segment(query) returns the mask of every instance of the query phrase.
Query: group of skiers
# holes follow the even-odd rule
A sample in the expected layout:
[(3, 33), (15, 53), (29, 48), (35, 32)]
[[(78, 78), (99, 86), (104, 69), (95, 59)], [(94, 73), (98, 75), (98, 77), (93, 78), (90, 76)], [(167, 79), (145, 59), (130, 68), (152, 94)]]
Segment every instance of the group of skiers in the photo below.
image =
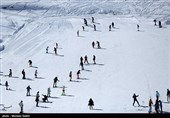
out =
[[(55, 45), (53, 49), (55, 55), (57, 55), (58, 43), (55, 43)], [(46, 53), (49, 53), (49, 46), (47, 46), (46, 49)]]
[(92, 47), (95, 48), (95, 44), (97, 45), (96, 48), (100, 49), (101, 48), (100, 43), (99, 41), (96, 41), (96, 44), (93, 40), (92, 45)]

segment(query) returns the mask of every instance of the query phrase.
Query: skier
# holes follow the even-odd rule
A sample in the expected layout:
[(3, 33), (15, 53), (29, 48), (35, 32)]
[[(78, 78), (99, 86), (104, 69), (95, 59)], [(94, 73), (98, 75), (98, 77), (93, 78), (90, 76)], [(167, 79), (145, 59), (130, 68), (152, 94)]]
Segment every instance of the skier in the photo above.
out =
[(65, 86), (63, 86), (62, 90), (62, 94), (60, 95), (65, 96)]
[(87, 27), (88, 26), (87, 21), (84, 17), (84, 23)]
[(77, 37), (79, 37), (79, 30), (77, 30)]
[(72, 71), (70, 71), (69, 76), (71, 82), (72, 80)]
[(8, 86), (9, 87), (8, 81), (5, 82), (6, 90), (9, 90)]
[(49, 46), (47, 46), (46, 49), (46, 53), (48, 53)]
[(160, 95), (158, 91), (156, 91), (156, 99), (160, 100), (159, 99)]
[(96, 59), (96, 56), (94, 54), (93, 56), (93, 60), (94, 64), (96, 64), (96, 60), (95, 62)]
[(20, 113), (22, 114), (23, 112), (23, 105), (24, 107), (22, 99), (19, 104), (19, 105), (21, 109)]
[(94, 23), (94, 17), (92, 17), (92, 23)]
[(87, 55), (85, 55), (84, 60), (84, 65), (87, 61), (87, 64), (89, 64)]
[(81, 70), (84, 70), (84, 66), (83, 62), (80, 62)]
[(114, 22), (112, 22), (112, 28), (114, 28)]
[(43, 94), (42, 93), (43, 99), (42, 97), (43, 102), (47, 102), (48, 100), (48, 96)]
[(160, 112), (160, 113), (164, 112), (162, 110), (162, 102), (163, 101), (159, 100)]
[(50, 97), (51, 91), (50, 86), (47, 90), (47, 96)]
[(36, 69), (35, 71), (35, 75), (34, 73), (35, 77), (36, 79), (37, 77), (38, 71)]
[(93, 49), (95, 46), (95, 42), (93, 40), (92, 45)]
[(85, 27), (83, 25), (82, 27), (83, 31), (85, 31)]
[(32, 61), (30, 60), (28, 61), (30, 68), (32, 65)]
[(56, 87), (57, 87), (57, 80), (59, 82), (57, 75), (54, 79), (53, 88)]
[(90, 98), (88, 104), (90, 110), (92, 110), (94, 105), (94, 100), (93, 102), (92, 98)]
[(97, 41), (96, 40), (98, 50), (100, 47), (101, 49), (100, 43), (101, 42)]
[(152, 108), (153, 102), (151, 98), (150, 97), (149, 104), (149, 112), (148, 110), (149, 114), (152, 112)]
[(36, 107), (38, 107), (39, 99), (40, 95), (39, 94), (39, 90), (36, 95), (36, 100), (35, 98), (36, 103)]
[(139, 31), (139, 25), (137, 23), (137, 31)]
[(155, 110), (158, 115), (159, 112), (159, 103), (158, 99), (156, 99), (155, 106)]
[(140, 105), (137, 99), (137, 97), (140, 95), (136, 95), (134, 92), (133, 97), (133, 101), (134, 99), (133, 106), (134, 106), (135, 102), (137, 102), (139, 107)]
[(54, 52), (57, 56), (57, 49), (58, 48), (54, 47)]
[(109, 25), (109, 31), (111, 31), (111, 25)]
[(22, 79), (26, 79), (25, 74), (25, 70), (23, 68), (22, 73), (23, 76)]
[(154, 23), (155, 27), (157, 25), (156, 22), (157, 22), (155, 18), (154, 20), (153, 20), (155, 24)]
[(9, 75), (7, 76), (12, 77), (12, 69), (9, 69)]
[(162, 28), (161, 21), (159, 21), (159, 28)]
[(79, 74), (80, 76), (80, 70), (78, 70), (77, 73), (77, 79), (80, 79)]
[(168, 88), (167, 91), (167, 102), (170, 102), (170, 90)]
[(93, 27), (94, 25), (94, 31), (96, 31), (96, 25), (94, 23)]
[(27, 92), (26, 96), (30, 96), (30, 92), (31, 88), (30, 85), (28, 86), (27, 86), (26, 90), (27, 88)]

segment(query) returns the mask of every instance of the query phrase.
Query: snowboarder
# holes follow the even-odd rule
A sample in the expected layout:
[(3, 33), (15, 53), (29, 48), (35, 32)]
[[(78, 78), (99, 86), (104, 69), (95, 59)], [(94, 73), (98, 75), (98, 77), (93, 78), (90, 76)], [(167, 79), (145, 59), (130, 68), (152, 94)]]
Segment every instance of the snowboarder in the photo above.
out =
[(80, 76), (80, 70), (78, 70), (77, 73), (77, 79), (80, 79), (79, 74)]
[(48, 53), (49, 46), (47, 46), (46, 49), (46, 53)]
[(95, 46), (95, 42), (93, 40), (92, 45), (93, 49)]
[(97, 45), (97, 48), (100, 49), (101, 48), (100, 43), (99, 41), (96, 41)]
[(62, 90), (62, 94), (60, 95), (65, 96), (65, 86), (63, 86)]
[(114, 22), (112, 22), (112, 28), (114, 28)]
[(84, 70), (84, 66), (83, 62), (80, 62), (81, 70)]
[(149, 114), (152, 112), (152, 108), (153, 102), (151, 98), (149, 100), (149, 112), (148, 110)]
[(89, 64), (87, 55), (85, 55), (84, 60), (84, 65), (87, 61), (87, 64)]
[(35, 75), (34, 73), (35, 77), (36, 79), (37, 77), (38, 71), (36, 69), (35, 71)]
[(5, 82), (6, 90), (9, 90), (8, 86), (9, 87), (8, 81)]
[(163, 105), (162, 107), (162, 102), (163, 101), (159, 100), (160, 112), (160, 113), (164, 112), (162, 110)]
[(23, 76), (22, 79), (26, 79), (25, 74), (25, 70), (23, 68), (22, 73)]
[(167, 102), (170, 102), (170, 90), (168, 88), (167, 91)]
[(92, 23), (94, 23), (94, 17), (92, 17)]
[(159, 103), (158, 99), (156, 99), (155, 106), (155, 110), (158, 115), (159, 112)]
[(83, 25), (82, 27), (83, 31), (85, 31), (85, 27)]
[(93, 56), (93, 60), (94, 64), (96, 64), (96, 60), (95, 62), (96, 59), (96, 56), (94, 54)]
[(88, 26), (87, 21), (84, 17), (84, 23), (87, 27)]
[(72, 71), (70, 71), (69, 76), (71, 82), (72, 80)]
[(159, 21), (159, 28), (162, 28), (161, 21)]
[(38, 107), (39, 99), (40, 95), (39, 94), (39, 90), (36, 95), (36, 100), (35, 98), (36, 103), (36, 107)]
[(154, 20), (153, 20), (155, 24), (154, 23), (155, 27), (157, 25), (156, 22), (157, 22), (155, 18)]
[(57, 80), (59, 83), (59, 80), (57, 76), (54, 78), (53, 86), (54, 87), (52, 88), (57, 87)]
[(92, 98), (90, 98), (88, 104), (90, 110), (92, 110), (94, 105), (94, 100), (93, 102)]
[(156, 91), (156, 99), (160, 100), (159, 99), (160, 95), (158, 91)]
[(47, 90), (47, 96), (50, 97), (51, 93), (51, 91), (50, 86)]
[(22, 99), (19, 104), (19, 105), (21, 109), (20, 113), (22, 114), (23, 112), (23, 105), (24, 107)]
[(134, 99), (133, 106), (134, 106), (135, 102), (137, 102), (139, 107), (140, 105), (137, 99), (137, 97), (140, 95), (136, 95), (134, 92), (133, 97), (133, 101)]
[(54, 47), (54, 52), (57, 56), (57, 49), (58, 48)]
[(109, 31), (111, 31), (111, 25), (109, 25)]
[(139, 31), (139, 25), (137, 23), (137, 31)]
[(93, 27), (94, 25), (94, 31), (96, 31), (96, 25), (94, 23)]
[(42, 93), (43, 99), (42, 97), (43, 102), (47, 102), (48, 100), (48, 96), (43, 94)]
[(77, 30), (77, 37), (79, 37), (79, 30)]
[(32, 60), (30, 60), (28, 61), (30, 68), (32, 65)]
[(26, 90), (27, 88), (27, 92), (26, 96), (30, 96), (30, 92), (31, 88), (30, 85), (28, 86), (27, 86)]
[(9, 69), (9, 77), (12, 77), (12, 69)]

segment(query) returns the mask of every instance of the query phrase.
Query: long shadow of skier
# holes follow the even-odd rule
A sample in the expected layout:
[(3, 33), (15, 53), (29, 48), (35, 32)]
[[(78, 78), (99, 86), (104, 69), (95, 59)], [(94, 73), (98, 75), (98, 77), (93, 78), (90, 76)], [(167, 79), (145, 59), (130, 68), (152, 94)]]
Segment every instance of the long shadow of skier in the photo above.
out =
[(102, 111), (104, 109), (98, 109), (94, 108), (96, 109), (93, 108), (92, 110), (98, 110)]
[(80, 78), (78, 79), (85, 80), (90, 80), (87, 78)]
[(38, 79), (44, 79), (46, 78), (40, 77), (35, 78)]
[(68, 82), (80, 82), (82, 81), (74, 80), (72, 80), (70, 81)]
[(92, 72), (92, 70), (84, 69), (84, 71)]
[(29, 66), (33, 68), (39, 68), (36, 66)]
[(44, 108), (49, 108), (51, 107), (43, 106), (39, 106), (37, 107)]
[(70, 95), (66, 94), (67, 95), (61, 95), (63, 96), (74, 97), (74, 95)]

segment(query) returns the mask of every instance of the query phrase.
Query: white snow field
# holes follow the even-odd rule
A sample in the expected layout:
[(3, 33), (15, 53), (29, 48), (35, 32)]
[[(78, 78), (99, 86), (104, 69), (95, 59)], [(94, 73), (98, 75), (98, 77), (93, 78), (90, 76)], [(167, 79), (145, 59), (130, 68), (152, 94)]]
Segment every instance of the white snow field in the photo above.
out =
[[(150, 96), (155, 104), (156, 98), (156, 91), (159, 91), (161, 99), (163, 103), (163, 113), (170, 113), (170, 103), (168, 103), (166, 94), (168, 87), (170, 90), (170, 25), (164, 24), (170, 17), (170, 1), (164, 0), (137, 0), (135, 1), (125, 0), (54, 0), (1, 0), (0, 7), (0, 66), (0, 98), (0, 104), (7, 107), (12, 105), (12, 107), (4, 109), (0, 106), (0, 113), (20, 113), (19, 101), (23, 100), (25, 113), (148, 113), (149, 108), (148, 104)], [(40, 93), (40, 100), (42, 101), (42, 94), (47, 94), (47, 87), (51, 87), (51, 96), (48, 100), (53, 103), (39, 103), (39, 107), (36, 107), (35, 96), (38, 90)], [(79, 81), (76, 77), (76, 74), (79, 69), (80, 57), (88, 56), (89, 65), (84, 65), (85, 70), (81, 71)], [(137, 104), (133, 105), (133, 93), (139, 95), (138, 100), (141, 105), (139, 108)], [(92, 48), (92, 41), (99, 41), (101, 45), (102, 49)], [(94, 109), (89, 111), (88, 101), (91, 97), (94, 101)], [(163, 28), (154, 25), (153, 18), (162, 21)], [(57, 88), (52, 88), (53, 80), (56, 75), (59, 80)], [(26, 88), (29, 84), (32, 89), (31, 96), (26, 96)], [(55, 55), (53, 50), (55, 43), (59, 43), (58, 55)], [(85, 27), (85, 31), (81, 30), (84, 25), (83, 18), (87, 19), (89, 25)], [(66, 86), (66, 96), (61, 96), (62, 90), (61, 86)], [(25, 69), (26, 75), (26, 79), (23, 81), (21, 71)], [(73, 71), (73, 81), (69, 82), (69, 72)], [(109, 26), (113, 21), (116, 27), (109, 31)], [(32, 60), (34, 66), (29, 68), (28, 60)], [(8, 81), (10, 90), (6, 90), (5, 82)], [(96, 65), (94, 65), (92, 58), (94, 54), (96, 57)], [(8, 77), (10, 68), (13, 72), (13, 77)], [(38, 78), (33, 77), (36, 69), (38, 70)], [(95, 23), (90, 22), (92, 15), (95, 19)], [(137, 31), (136, 24), (140, 24), (140, 31)], [(97, 31), (93, 31), (93, 24), (97, 26)], [(49, 46), (49, 54), (46, 53), (46, 46)], [(80, 36), (77, 38), (77, 30), (80, 30)], [(153, 105), (153, 113), (155, 112)]]

